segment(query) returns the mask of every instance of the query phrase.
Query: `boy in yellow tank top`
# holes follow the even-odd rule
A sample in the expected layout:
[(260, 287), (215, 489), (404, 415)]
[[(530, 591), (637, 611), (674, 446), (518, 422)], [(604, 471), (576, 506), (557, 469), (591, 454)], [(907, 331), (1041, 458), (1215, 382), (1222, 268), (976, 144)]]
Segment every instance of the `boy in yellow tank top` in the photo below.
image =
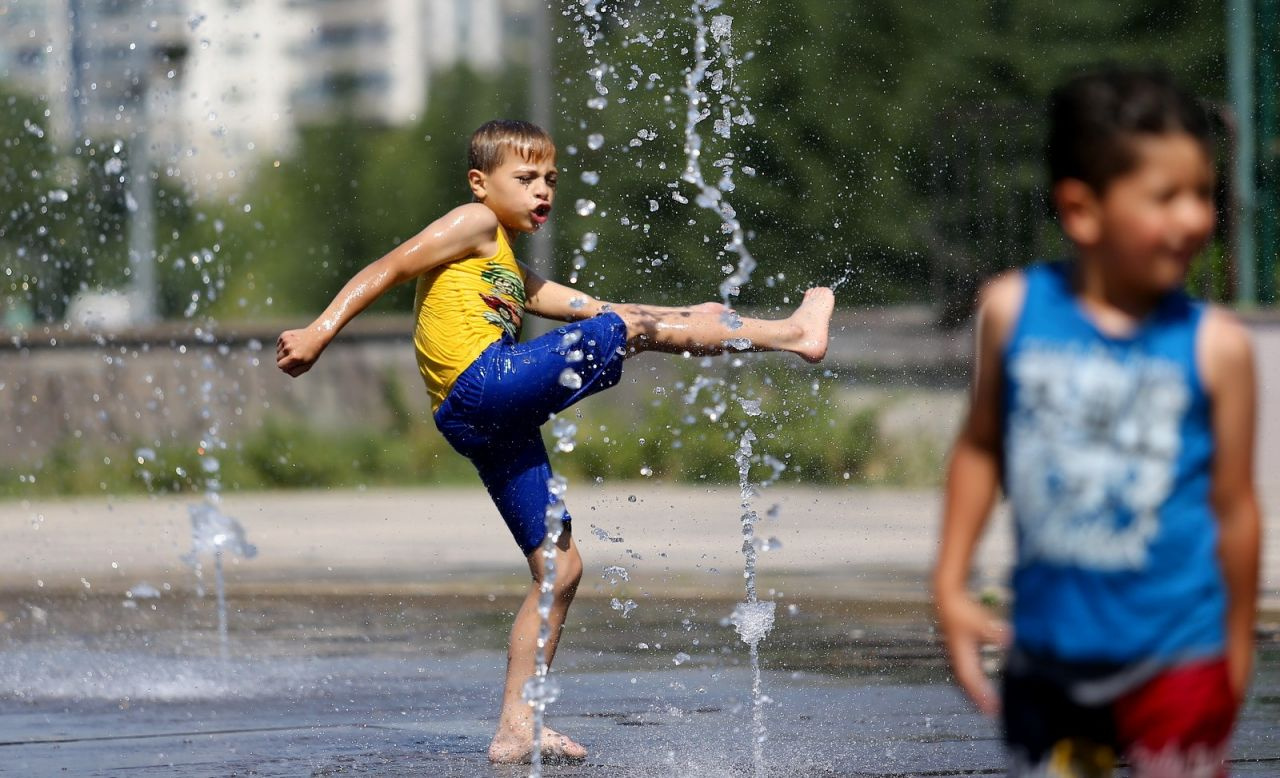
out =
[[(549, 416), (620, 381), (623, 360), (645, 350), (714, 355), (745, 339), (754, 351), (788, 351), (814, 363), (825, 357), (834, 298), (829, 288), (810, 288), (796, 311), (784, 320), (739, 319), (732, 328), (720, 303), (708, 303), (686, 308), (607, 303), (546, 279), (516, 261), (509, 241), (514, 233), (534, 233), (549, 219), (558, 176), (554, 143), (544, 130), (524, 122), (498, 119), (481, 126), (470, 139), (468, 180), (475, 201), (456, 208), (356, 274), (312, 325), (282, 333), (277, 342), (277, 366), (294, 378), (308, 371), (341, 328), (395, 284), (417, 279), (415, 343), (418, 364), (432, 402), (435, 423), (449, 442), (473, 463), (525, 557), (534, 578), (511, 631), (502, 712), (488, 755), (493, 762), (528, 762), (533, 742), (531, 709), (521, 697), (525, 682), (533, 675), (540, 619), (537, 608), (545, 561), (537, 551), (546, 537), (545, 510), (558, 499), (550, 491), (551, 468), (538, 428)], [(558, 548), (547, 662), (551, 659), (583, 569), (566, 514)], [(545, 727), (541, 745), (545, 755), (574, 759), (586, 757), (585, 747)], [(526, 311), (567, 324), (523, 344), (517, 339)]]

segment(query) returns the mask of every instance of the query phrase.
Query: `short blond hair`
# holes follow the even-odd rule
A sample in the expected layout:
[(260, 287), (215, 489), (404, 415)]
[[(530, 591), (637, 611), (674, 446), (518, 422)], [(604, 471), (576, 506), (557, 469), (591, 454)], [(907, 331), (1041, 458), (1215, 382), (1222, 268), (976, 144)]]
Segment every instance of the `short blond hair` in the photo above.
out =
[(489, 174), (502, 163), (508, 150), (513, 150), (525, 160), (532, 161), (555, 157), (556, 151), (554, 142), (549, 134), (539, 126), (520, 120), (500, 119), (486, 122), (471, 135), (468, 152), (468, 167)]

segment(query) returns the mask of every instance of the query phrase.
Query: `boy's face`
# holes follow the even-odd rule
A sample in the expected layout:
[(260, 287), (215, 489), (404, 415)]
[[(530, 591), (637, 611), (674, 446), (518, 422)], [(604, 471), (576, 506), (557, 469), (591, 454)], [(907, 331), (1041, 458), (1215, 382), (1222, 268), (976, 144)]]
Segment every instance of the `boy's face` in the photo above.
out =
[(1132, 170), (1112, 180), (1101, 195), (1079, 181), (1060, 182), (1056, 194), (1065, 231), (1081, 251), (1097, 256), (1109, 272), (1134, 289), (1156, 293), (1173, 290), (1183, 284), (1191, 263), (1211, 237), (1216, 222), (1213, 164), (1202, 144), (1189, 134), (1142, 135), (1131, 140), (1138, 162)]
[(488, 206), (508, 229), (523, 232), (536, 232), (548, 220), (554, 198), (558, 175), (554, 157), (526, 159), (514, 151), (507, 150), (501, 163), (489, 173), (473, 170), (469, 171), (469, 182), (476, 199)]

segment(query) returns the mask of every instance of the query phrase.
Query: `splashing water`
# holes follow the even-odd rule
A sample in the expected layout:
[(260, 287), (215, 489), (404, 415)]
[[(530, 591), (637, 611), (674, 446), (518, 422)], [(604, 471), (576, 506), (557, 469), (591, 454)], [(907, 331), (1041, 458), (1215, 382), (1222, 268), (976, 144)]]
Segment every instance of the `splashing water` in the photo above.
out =
[[(719, 233), (725, 240), (721, 251), (737, 255), (736, 267), (728, 267), (718, 290), (725, 307), (724, 322), (731, 330), (742, 326), (730, 302), (749, 281), (758, 264), (747, 247), (747, 234), (727, 196), (735, 190), (734, 172), (753, 175), (753, 169), (739, 165), (736, 153), (727, 150), (704, 169), (702, 155), (711, 153), (711, 142), (731, 139), (733, 128), (755, 123), (734, 77), (739, 60), (733, 51), (733, 16), (713, 13), (723, 5), (722, 0), (692, 0), (693, 63), (687, 68), (681, 92), (687, 99), (683, 137), (685, 164), (679, 180), (693, 187), (692, 198), (675, 189), (671, 194), (673, 201), (712, 211), (719, 219)], [(750, 503), (756, 492), (749, 480), (755, 434), (744, 428), (736, 456), (742, 495), (742, 549), (745, 559), (746, 601), (737, 605), (729, 620), (750, 650), (753, 673), (753, 761), (756, 776), (763, 775), (765, 730), (758, 648), (773, 626), (776, 603), (760, 601), (756, 590), (756, 557), (759, 552), (780, 546), (774, 538), (758, 543), (754, 530), (757, 517)], [(722, 379), (698, 375), (690, 385), (676, 384), (686, 406), (694, 406), (704, 392), (710, 395), (710, 404), (686, 412), (683, 423), (692, 424), (701, 416), (717, 423), (734, 401), (749, 418), (761, 415), (760, 399), (739, 396), (737, 386)], [(595, 89), (586, 102), (592, 113), (606, 108), (610, 95), (604, 79), (615, 72), (603, 59), (599, 0), (579, 0), (581, 41), (594, 62), (587, 72)], [(585, 255), (598, 248), (594, 231), (590, 231), (574, 254), (572, 284), (586, 265)], [(634, 149), (658, 138), (651, 128), (642, 128), (627, 143)], [(728, 338), (721, 343), (727, 351), (749, 351), (754, 344), (746, 338)], [(585, 125), (587, 149), (594, 152), (604, 148), (605, 138)], [(579, 216), (601, 216), (595, 202), (584, 198), (575, 205)], [(626, 618), (636, 603), (615, 597), (609, 604)], [(778, 459), (765, 455), (761, 459), (773, 469), (769, 484), (786, 468)], [(699, 127), (710, 120), (710, 138), (705, 141)], [(582, 176), (590, 186), (599, 182), (599, 175)], [(660, 210), (660, 202), (650, 199), (649, 212)], [(597, 536), (614, 540), (597, 527)], [(632, 70), (643, 77), (643, 70), (633, 65)], [(627, 88), (634, 89), (639, 83), (634, 78)], [(567, 368), (562, 378), (573, 381)], [(682, 653), (676, 664), (689, 659)]]
[[(727, 308), (732, 308), (730, 301), (750, 279), (758, 264), (746, 246), (745, 232), (733, 206), (724, 195), (735, 188), (732, 179), (735, 156), (730, 152), (712, 164), (722, 170), (719, 182), (714, 187), (706, 181), (701, 162), (705, 144), (696, 126), (713, 116), (711, 95), (701, 87), (707, 81), (707, 89), (718, 95), (720, 115), (713, 123), (715, 135), (728, 139), (733, 126), (754, 124), (754, 117), (744, 105), (746, 99), (739, 100), (733, 81), (733, 72), (737, 62), (732, 46), (732, 16), (716, 15), (708, 25), (705, 14), (721, 6), (721, 0), (694, 0), (692, 14), (696, 30), (693, 50), (696, 60), (687, 72), (683, 92), (688, 98), (685, 127), (686, 166), (680, 178), (698, 189), (695, 202), (698, 206), (714, 212), (722, 221), (722, 232), (729, 236), (725, 249), (738, 255), (737, 268), (719, 285), (720, 297)], [(724, 316), (731, 329), (741, 325), (736, 316), (730, 309)], [(709, 53), (708, 32), (716, 43), (716, 51)], [(718, 57), (723, 62), (723, 69), (711, 70)], [(740, 112), (734, 116), (734, 108), (740, 108)]]
[[(609, 104), (610, 89), (605, 82), (606, 78), (613, 73), (613, 67), (601, 58), (601, 47), (597, 45), (605, 39), (602, 32), (603, 17), (600, 10), (601, 0), (579, 0), (580, 18), (577, 30), (581, 37), (583, 48), (590, 53), (592, 61), (586, 72), (591, 80), (594, 94), (586, 100), (586, 106), (593, 112), (603, 111)], [(571, 264), (572, 270), (569, 280), (571, 284), (577, 283), (587, 264), (586, 255), (594, 251), (597, 244), (596, 232), (588, 231), (583, 237), (580, 246), (574, 251)], [(575, 203), (575, 212), (582, 217), (589, 217), (596, 213), (596, 202), (584, 197)], [(585, 146), (591, 152), (597, 152), (604, 148), (605, 140), (603, 133), (592, 131), (587, 136)], [(590, 186), (595, 186), (599, 181), (599, 174), (593, 171), (583, 171), (582, 180)]]
[(767, 730), (764, 719), (764, 699), (761, 689), (761, 673), (759, 661), (759, 644), (773, 628), (776, 603), (770, 601), (762, 602), (758, 599), (756, 583), (756, 567), (758, 548), (755, 537), (755, 525), (759, 517), (750, 503), (757, 493), (749, 478), (749, 473), (755, 436), (749, 428), (741, 436), (739, 446), (734, 458), (738, 466), (742, 513), (741, 520), (742, 529), (746, 601), (738, 604), (729, 618), (739, 636), (749, 647), (753, 678), (752, 685), (753, 736), (752, 743), (753, 763), (756, 777), (764, 775), (764, 744), (767, 739)]
[[(197, 581), (197, 595), (204, 596), (201, 556), (210, 553), (214, 558), (216, 598), (220, 655), (224, 662), (229, 659), (229, 642), (224, 573), (224, 555), (229, 554), (247, 560), (257, 555), (257, 548), (249, 543), (244, 529), (239, 522), (221, 511), (221, 467), (217, 453), (228, 448), (221, 436), (221, 426), (214, 411), (214, 378), (220, 376), (212, 355), (204, 355), (201, 368), (209, 377), (201, 381), (198, 395), (201, 405), (201, 418), (209, 423), (197, 447), (204, 494), (202, 502), (187, 507), (192, 528), (192, 549), (181, 558), (194, 569)], [(201, 328), (196, 334), (212, 346), (215, 337), (209, 330)]]
[[(773, 627), (776, 608), (776, 603), (771, 601), (761, 602), (739, 602), (728, 619), (739, 636), (745, 643), (754, 646), (764, 639)], [(756, 672), (757, 682), (760, 674)]]
[(539, 589), (540, 593), (538, 607), (540, 622), (536, 647), (535, 674), (524, 684), (523, 697), (533, 710), (533, 741), (531, 755), (531, 776), (541, 776), (543, 726), (546, 707), (559, 697), (559, 684), (550, 678), (547, 651), (551, 634), (550, 616), (554, 601), (554, 590), (557, 572), (557, 543), (563, 531), (563, 519), (566, 514), (563, 496), (567, 490), (567, 481), (562, 477), (554, 475), (546, 482), (553, 501), (545, 510), (546, 535), (540, 549), (544, 562), (544, 573)]
[[(181, 559), (194, 568), (199, 583), (202, 576), (201, 555), (210, 554), (214, 557), (220, 656), (225, 662), (229, 657), (229, 644), (223, 563), (224, 553), (246, 559), (253, 558), (257, 553), (257, 548), (248, 542), (245, 531), (238, 521), (221, 512), (214, 494), (213, 498), (188, 507), (192, 530), (192, 549)], [(203, 597), (203, 587), (199, 586), (198, 594)]]

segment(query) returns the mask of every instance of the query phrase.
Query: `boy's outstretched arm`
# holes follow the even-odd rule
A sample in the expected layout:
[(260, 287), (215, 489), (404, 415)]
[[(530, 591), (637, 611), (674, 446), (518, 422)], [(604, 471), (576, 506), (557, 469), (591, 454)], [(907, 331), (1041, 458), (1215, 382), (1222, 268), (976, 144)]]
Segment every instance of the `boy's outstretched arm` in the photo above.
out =
[(1219, 554), (1227, 589), (1226, 651), (1230, 681), (1238, 703), (1243, 702), (1252, 668), (1261, 539), (1261, 517), (1253, 476), (1256, 408), (1256, 382), (1252, 349), (1246, 328), (1230, 315), (1220, 310), (1211, 310), (1206, 316), (1197, 346), (1198, 359), (1210, 398), (1214, 448), (1211, 499), (1219, 527)]
[(590, 318), (600, 313), (607, 304), (581, 291), (545, 278), (521, 262), (521, 268), (525, 277), (526, 309), (539, 316), (559, 321), (573, 321)]
[(453, 260), (481, 254), (494, 243), (499, 222), (493, 211), (478, 202), (457, 207), (381, 258), (373, 262), (353, 276), (319, 317), (305, 328), (283, 332), (277, 341), (277, 366), (291, 376), (298, 376), (308, 371), (328, 344), (346, 324), (393, 286), (418, 276), (436, 266)]
[[(592, 317), (617, 304), (597, 299), (581, 291), (547, 279), (523, 264), (522, 269), (525, 275), (526, 301), (527, 310), (545, 318), (561, 321), (575, 321)], [(709, 302), (683, 308), (644, 305), (638, 307), (654, 312), (678, 313), (685, 311), (695, 311), (703, 313), (720, 313), (726, 310), (723, 304), (716, 302)]]
[(999, 711), (998, 695), (981, 667), (980, 646), (985, 643), (1006, 644), (1009, 629), (969, 595), (968, 582), (973, 553), (995, 501), (1000, 478), (1001, 454), (1001, 353), (1023, 302), (1024, 282), (1020, 274), (1010, 273), (990, 281), (980, 294), (975, 343), (975, 371), (969, 413), (951, 454), (946, 482), (940, 547), (933, 574), (933, 592), (935, 605), (956, 680), (979, 709), (989, 716)]

